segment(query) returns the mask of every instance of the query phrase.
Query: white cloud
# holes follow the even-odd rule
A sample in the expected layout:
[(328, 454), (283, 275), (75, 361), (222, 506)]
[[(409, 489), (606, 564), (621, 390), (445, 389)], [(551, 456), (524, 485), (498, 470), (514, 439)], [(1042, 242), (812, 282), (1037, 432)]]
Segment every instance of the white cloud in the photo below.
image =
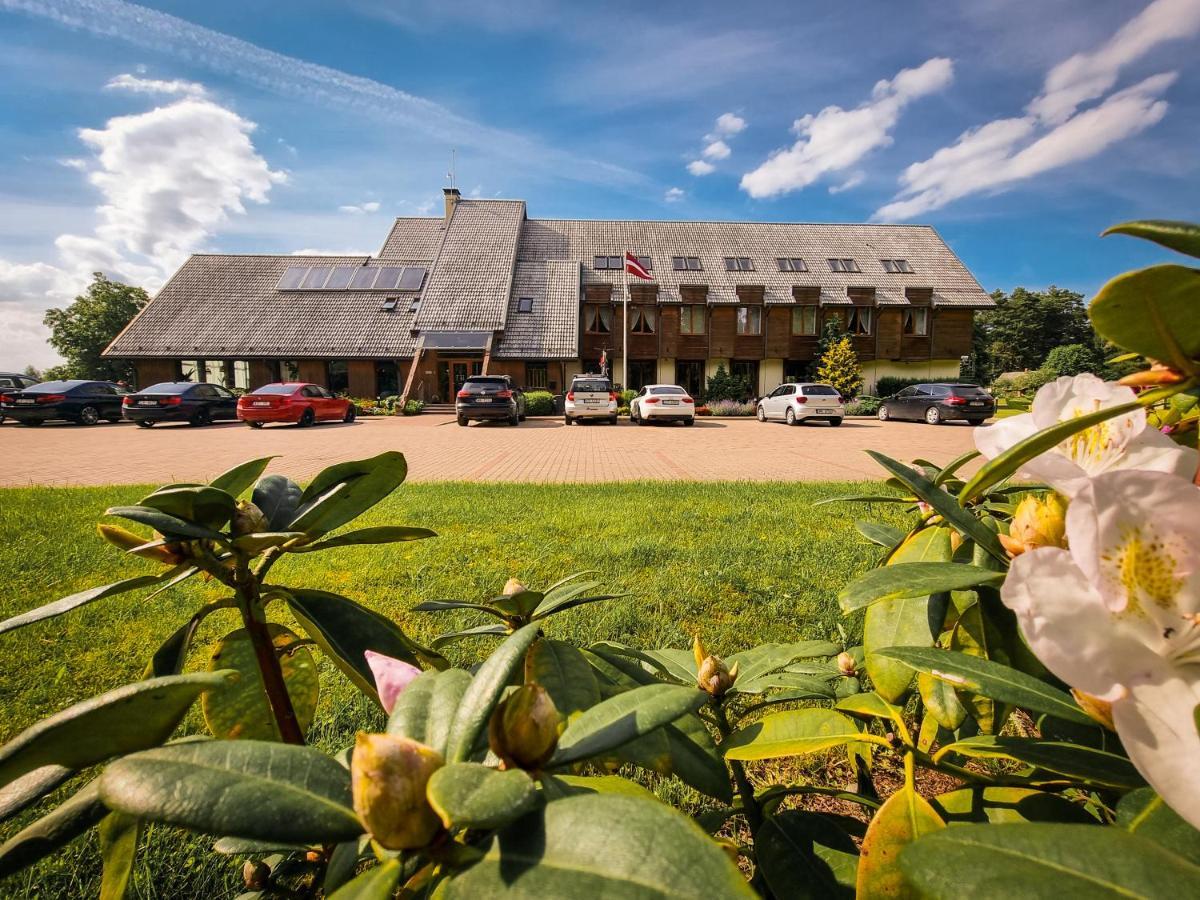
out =
[(746, 125), (745, 119), (733, 113), (724, 113), (716, 119), (716, 134), (730, 136), (738, 134), (745, 129)]
[(731, 150), (728, 144), (722, 140), (715, 140), (704, 147), (702, 154), (705, 158), (719, 160), (727, 158), (731, 155)]
[(841, 183), (830, 187), (829, 194), (837, 194), (849, 190), (862, 184), (866, 179), (866, 174), (861, 170), (853, 173)]
[(338, 207), (339, 212), (355, 215), (359, 215), (377, 212), (380, 208), (380, 203), (377, 201), (370, 201), (359, 204), (342, 205)]
[(669, 203), (680, 202), (686, 195), (685, 191), (677, 187), (669, 187), (664, 194), (664, 201)]
[(815, 115), (809, 114), (795, 121), (792, 129), (799, 137), (792, 147), (776, 151), (757, 168), (743, 175), (740, 186), (754, 198), (765, 198), (805, 188), (827, 174), (852, 168), (871, 152), (893, 142), (892, 133), (904, 108), (912, 101), (944, 89), (953, 81), (953, 62), (946, 58), (931, 58), (917, 68), (901, 70), (893, 79), (880, 81), (875, 86), (870, 100), (850, 110), (830, 105)]
[(109, 89), (124, 90), (135, 93), (178, 95), (194, 97), (204, 97), (207, 93), (203, 85), (193, 82), (181, 80), (164, 80), (148, 79), (125, 73), (113, 78), (104, 86)]
[(701, 158), (691, 161), (686, 167), (689, 173), (698, 177), (711, 174), (716, 168), (712, 161), (726, 160), (733, 152), (726, 138), (731, 138), (747, 127), (744, 119), (732, 113), (725, 113), (716, 118), (714, 130), (704, 136), (704, 145), (700, 154)]
[(45, 263), (15, 264), (0, 260), (0, 319), (3, 323), (0, 333), (0, 370), (19, 371), (31, 364), (41, 368), (61, 362), (61, 358), (46, 342), (50, 332), (41, 324), (46, 309), (69, 302), (80, 286), (62, 269)]
[[(1017, 182), (1096, 156), (1114, 144), (1154, 126), (1164, 117), (1169, 106), (1162, 96), (1178, 76), (1174, 71), (1151, 76), (1128, 88), (1109, 94), (1123, 68), (1150, 53), (1165, 42), (1200, 34), (1200, 0), (1155, 0), (1095, 50), (1076, 54), (1049, 70), (1041, 92), (1026, 106), (1025, 115), (994, 120), (962, 133), (954, 144), (940, 149), (927, 159), (910, 165), (900, 177), (900, 189), (894, 199), (873, 214), (876, 220), (910, 219), (977, 192), (1001, 190)], [(1080, 111), (1081, 106), (1101, 97), (1100, 103)]]
[(694, 160), (687, 164), (686, 168), (693, 176), (702, 176), (707, 175), (715, 171), (715, 166), (710, 163), (703, 160)]

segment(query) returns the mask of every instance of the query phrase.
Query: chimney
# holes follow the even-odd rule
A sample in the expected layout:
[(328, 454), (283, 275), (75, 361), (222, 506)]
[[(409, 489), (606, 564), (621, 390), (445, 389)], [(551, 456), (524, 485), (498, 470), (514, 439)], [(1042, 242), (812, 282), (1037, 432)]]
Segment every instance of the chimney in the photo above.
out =
[(445, 207), (445, 221), (448, 224), (456, 206), (461, 197), (460, 191), (456, 188), (443, 188)]

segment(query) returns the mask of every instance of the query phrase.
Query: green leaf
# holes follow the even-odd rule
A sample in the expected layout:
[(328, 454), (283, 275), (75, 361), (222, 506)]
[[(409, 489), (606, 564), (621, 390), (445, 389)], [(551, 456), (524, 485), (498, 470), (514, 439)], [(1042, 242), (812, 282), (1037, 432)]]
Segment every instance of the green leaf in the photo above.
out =
[(275, 456), (269, 456), (247, 461), (228, 470), (210, 481), (211, 486), (224, 491), (236, 499), (252, 486), (260, 477), (270, 461), (279, 457)]
[(588, 709), (571, 721), (560, 737), (557, 748), (547, 767), (559, 767), (605, 753), (672, 722), (685, 714), (697, 711), (707, 701), (707, 695), (697, 689), (665, 684), (641, 686), (614, 696)]
[(955, 753), (972, 758), (1011, 759), (1051, 772), (1096, 785), (1118, 788), (1138, 787), (1144, 785), (1144, 780), (1127, 758), (1098, 749), (1078, 744), (1037, 739), (988, 735), (979, 735), (941, 747), (939, 755)]
[(318, 475), (301, 496), (301, 506), (288, 528), (319, 536), (344, 525), (375, 505), (402, 483), (408, 473), (404, 455), (396, 451), (388, 451), (370, 459), (350, 462), (329, 467)]
[(318, 590), (285, 588), (287, 603), (304, 631), (353, 683), (369, 697), (378, 701), (374, 678), (366, 661), (365, 652), (369, 650), (422, 667), (446, 668), (448, 664), (443, 656), (416, 643), (394, 622), (382, 615), (340, 595)]
[(368, 869), (328, 895), (328, 900), (390, 900), (393, 896), (402, 876), (402, 867), (399, 859), (389, 859), (376, 866)]
[(156, 490), (140, 500), (138, 506), (151, 508), (185, 521), (211, 528), (218, 528), (228, 523), (236, 510), (236, 502), (232, 496), (219, 488), (206, 485), (190, 485), (186, 486), (170, 486)]
[(251, 500), (265, 516), (272, 531), (282, 531), (294, 517), (299, 505), (302, 492), (298, 484), (283, 475), (268, 475), (259, 479), (254, 488)]
[(849, 613), (878, 601), (914, 597), (955, 590), (961, 590), (981, 585), (1000, 585), (1006, 574), (977, 566), (950, 562), (903, 562), (872, 569), (847, 584), (839, 594), (839, 602), (844, 612)]
[(863, 898), (884, 897), (909, 899), (917, 896), (905, 882), (897, 861), (903, 850), (923, 836), (944, 829), (943, 822), (927, 801), (906, 785), (894, 793), (873, 816), (862, 844), (856, 884), (857, 896)]
[(1075, 703), (1070, 695), (1029, 675), (996, 662), (959, 652), (923, 647), (893, 647), (876, 652), (919, 672), (925, 672), (962, 690), (970, 691), (1003, 702), (1079, 724), (1091, 726), (1095, 723)]
[(853, 897), (859, 854), (853, 839), (827, 816), (800, 810), (791, 810), (766, 819), (756, 836), (755, 851), (758, 868), (776, 900), (822, 900), (826, 898)]
[(100, 778), (101, 797), (107, 806), (142, 820), (174, 825), (202, 833), (284, 843), (332, 843), (356, 838), (363, 830), (351, 806), (350, 771), (314, 748), (260, 741), (207, 741), (166, 746), (127, 756), (111, 764)]
[(749, 682), (790, 665), (801, 659), (835, 656), (842, 649), (839, 645), (826, 641), (803, 641), (789, 644), (765, 644), (747, 651), (732, 654), (725, 661), (729, 666), (738, 665), (737, 682)]
[(524, 771), (517, 769), (501, 772), (485, 766), (470, 762), (449, 764), (436, 771), (428, 782), (427, 793), (428, 801), (447, 829), (493, 829), (502, 827), (532, 809), (537, 799), (537, 792), (534, 783)]
[(1200, 864), (1200, 831), (1190, 825), (1176, 813), (1150, 788), (1143, 788), (1126, 794), (1117, 804), (1116, 824), (1133, 834), (1152, 841), (1196, 864)]
[(524, 589), (512, 594), (491, 598), (490, 603), (509, 617), (528, 618), (543, 601), (545, 594), (534, 590)]
[(170, 676), (142, 681), (120, 687), (74, 705), (31, 726), (0, 748), (0, 786), (42, 767), (56, 764), (76, 771), (98, 763), (110, 757), (158, 745), (168, 738), (200, 693), (225, 685), (233, 673), (227, 671)]
[(859, 520), (854, 523), (856, 530), (870, 542), (889, 549), (893, 548), (905, 538), (907, 532), (900, 528), (871, 520)]
[(107, 812), (100, 800), (97, 783), (93, 781), (55, 809), (18, 832), (0, 846), (0, 879), (10, 875), (34, 863), (63, 846), (101, 821)]
[(533, 644), (525, 658), (525, 681), (539, 684), (546, 690), (558, 711), (565, 719), (600, 702), (600, 691), (590, 664), (580, 651), (572, 645), (562, 641), (543, 639)]
[(917, 676), (917, 687), (927, 711), (942, 728), (952, 732), (958, 729), (967, 715), (967, 710), (959, 698), (955, 689), (952, 685), (921, 671)]
[(187, 622), (168, 637), (154, 654), (145, 672), (143, 677), (156, 677), (179, 674), (183, 669), (190, 649), (191, 643), (200, 624), (208, 615), (220, 609), (232, 608), (236, 605), (233, 598), (225, 598), (205, 605)]
[(462, 699), (472, 680), (469, 673), (461, 669), (450, 669), (440, 672), (426, 671), (413, 680), (397, 699), (386, 727), (386, 733), (410, 738), (436, 750), (444, 756), (450, 728)]
[(986, 900), (1011, 900), (1015, 897), (1032, 900), (1061, 900), (1065, 898), (1174, 898), (1192, 895), (1200, 879), (1200, 868), (1156, 845), (1117, 828), (1086, 825), (1033, 823), (1002, 826), (968, 825), (946, 829), (916, 842), (902, 853), (900, 862), (903, 873), (923, 897)]
[(0, 622), (0, 634), (40, 621), (58, 616), (94, 601), (161, 583), (178, 572), (178, 567), (162, 575), (147, 575), (134, 577), (110, 584), (85, 590)]
[(911, 504), (915, 501), (912, 497), (893, 495), (846, 495), (826, 499), (813, 503), (814, 507), (835, 503), (877, 503), (875, 502)]
[(489, 606), (464, 601), (448, 600), (435, 600), (431, 601), (424, 601), (412, 607), (413, 612), (437, 612), (464, 609), (471, 609), (481, 611), (501, 619), (506, 618), (501, 611)]
[(0, 788), (0, 823), (18, 813), (59, 786), (73, 774), (71, 769), (62, 766), (48, 765), (37, 769), (5, 785)]
[(573, 796), (547, 804), (500, 831), (482, 845), (483, 858), (445, 883), (440, 894), (447, 900), (516, 897), (620, 898), (628, 900), (751, 898), (755, 895), (726, 853), (693, 822), (662, 803), (609, 794)]
[(943, 517), (946, 523), (981, 547), (997, 560), (1007, 564), (1010, 559), (1000, 544), (997, 535), (956, 502), (954, 497), (911, 468), (876, 451), (868, 450), (868, 454), (886, 470), (902, 482)]
[(477, 626), (457, 631), (442, 634), (433, 639), (432, 644), (433, 648), (439, 649), (459, 639), (466, 637), (506, 636), (512, 633), (509, 628), (504, 622)]
[(244, 534), (234, 539), (231, 544), (237, 551), (251, 556), (255, 556), (270, 548), (281, 546), (291, 541), (305, 538), (307, 536), (302, 532), (286, 531), (280, 532), (269, 531)]
[(599, 582), (577, 582), (570, 585), (565, 581), (546, 591), (545, 597), (532, 612), (532, 618), (537, 619), (583, 605), (615, 599), (629, 595), (623, 594), (607, 594), (589, 595), (587, 592), (599, 586)]
[(1127, 235), (1151, 241), (1174, 251), (1194, 257), (1200, 257), (1200, 226), (1194, 223), (1172, 220), (1137, 220), (1123, 223), (1110, 227), (1101, 233), (1101, 237), (1113, 234)]
[(1200, 270), (1178, 265), (1158, 265), (1116, 276), (1104, 285), (1087, 308), (1096, 332), (1123, 348), (1172, 365), (1185, 372), (1195, 369), (1192, 359), (1200, 355), (1200, 328), (1197, 324), (1196, 313), (1200, 303)]
[(953, 477), (962, 466), (983, 455), (977, 450), (970, 450), (953, 459), (952, 461), (942, 468), (935, 478), (933, 483), (937, 486), (941, 486)]
[(187, 521), (154, 508), (140, 505), (112, 507), (105, 511), (105, 515), (125, 518), (150, 527), (166, 536), (181, 538), (196, 538), (224, 542), (227, 537), (218, 531)]
[(886, 701), (876, 693), (860, 693), (843, 698), (836, 703), (834, 708), (838, 710), (862, 717), (887, 719), (894, 722), (898, 721), (902, 722), (902, 709)]
[[(246, 629), (237, 629), (215, 644), (208, 666), (209, 670), (235, 670), (240, 677), (228, 685), (205, 694), (201, 702), (205, 723), (213, 735), (220, 739), (279, 740), (280, 736), (276, 720), (265, 690), (253, 643)], [(301, 732), (306, 734), (312, 722), (319, 696), (319, 679), (315, 659), (307, 648), (301, 647), (293, 652), (284, 652), (300, 638), (294, 633), (278, 623), (267, 623), (286, 686)]]
[(733, 733), (720, 745), (726, 759), (747, 760), (767, 759), (812, 753), (838, 746), (860, 739), (862, 735), (858, 727), (849, 717), (829, 709), (805, 708), (771, 714)]
[(435, 537), (437, 533), (429, 529), (417, 527), (397, 526), (378, 526), (350, 531), (318, 542), (298, 547), (295, 552), (310, 552), (345, 546), (380, 544), (418, 540)]
[(124, 900), (136, 855), (137, 846), (141, 831), (141, 823), (136, 819), (121, 813), (109, 813), (100, 823), (98, 831), (103, 867), (99, 900)]
[(635, 782), (616, 775), (598, 776), (579, 776), (566, 774), (542, 775), (541, 784), (554, 799), (581, 794), (615, 794), (657, 802), (661, 802), (657, 796)]
[(1007, 824), (1036, 821), (1092, 823), (1096, 821), (1082, 807), (1059, 794), (1018, 787), (988, 787), (963, 788), (931, 798), (930, 803), (939, 816), (949, 824), (960, 824), (972, 822), (989, 822), (993, 824)]
[(783, 689), (791, 691), (804, 691), (807, 699), (833, 699), (835, 693), (829, 684), (829, 679), (838, 673), (831, 671), (826, 675), (814, 676), (785, 670), (768, 674), (746, 681), (739, 675), (733, 689), (738, 693), (747, 694), (759, 694), (770, 689)]
[(496, 706), (511, 675), (522, 662), (527, 650), (541, 632), (537, 625), (528, 625), (511, 634), (479, 668), (462, 698), (448, 734), (445, 757), (447, 762), (456, 762), (466, 759)]

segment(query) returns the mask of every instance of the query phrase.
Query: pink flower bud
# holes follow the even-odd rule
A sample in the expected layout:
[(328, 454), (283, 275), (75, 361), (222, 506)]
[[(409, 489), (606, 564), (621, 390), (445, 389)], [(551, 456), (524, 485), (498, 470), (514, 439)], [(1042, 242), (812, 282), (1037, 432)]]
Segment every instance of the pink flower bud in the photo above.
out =
[(400, 693), (420, 674), (422, 670), (408, 663), (367, 649), (364, 655), (374, 678), (378, 695), (385, 712), (390, 714)]

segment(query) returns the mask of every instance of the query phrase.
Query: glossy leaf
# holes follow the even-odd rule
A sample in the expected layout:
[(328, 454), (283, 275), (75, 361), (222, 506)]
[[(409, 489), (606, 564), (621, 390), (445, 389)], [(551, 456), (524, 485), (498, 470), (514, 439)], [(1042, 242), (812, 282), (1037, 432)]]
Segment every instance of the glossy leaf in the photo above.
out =
[(990, 698), (1076, 723), (1090, 726), (1094, 724), (1068, 694), (1031, 676), (1002, 664), (963, 653), (932, 648), (899, 646), (879, 651), (879, 655), (895, 660), (916, 671), (926, 672), (960, 689), (982, 694)]
[[(205, 693), (201, 704), (206, 725), (214, 736), (220, 739), (276, 740), (280, 738), (276, 719), (266, 694), (254, 647), (246, 629), (239, 629), (223, 637), (214, 647), (209, 663), (209, 670), (234, 670), (240, 676), (228, 685)], [(319, 678), (313, 654), (305, 647), (286, 652), (299, 639), (296, 634), (278, 623), (267, 623), (285, 683), (301, 732), (306, 733), (313, 720), (319, 696)]]
[(1144, 785), (1144, 780), (1126, 757), (1078, 744), (1037, 739), (989, 735), (980, 735), (947, 745), (939, 750), (939, 754), (955, 753), (972, 758), (1013, 759), (1061, 775), (1098, 785), (1119, 788), (1138, 787)]
[(271, 460), (278, 458), (277, 456), (267, 456), (242, 463), (226, 471), (212, 480), (209, 485), (224, 491), (236, 499), (252, 486), (260, 477)]
[(140, 505), (113, 507), (106, 510), (105, 515), (124, 518), (148, 526), (165, 535), (183, 538), (195, 538), (219, 541), (225, 541), (225, 536), (216, 530), (184, 520), (155, 508)]
[(249, 741), (221, 742), (209, 741), (166, 746), (127, 756), (112, 763), (100, 778), (101, 797), (108, 807), (146, 821), (174, 825), (202, 833), (288, 843), (331, 843), (355, 838), (363, 831), (351, 804), (350, 772), (336, 761), (313, 748), (271, 742)]
[(580, 606), (619, 598), (628, 595), (622, 594), (589, 594), (588, 592), (599, 586), (599, 582), (578, 582), (569, 584), (563, 582), (547, 590), (544, 598), (532, 612), (533, 619), (539, 619)]
[(0, 785), (5, 785), (39, 768), (54, 764), (77, 771), (114, 756), (158, 745), (168, 738), (197, 697), (205, 691), (224, 686), (233, 673), (226, 671), (172, 676), (142, 681), (120, 687), (76, 704), (31, 726), (0, 748)]
[(731, 654), (725, 661), (731, 667), (736, 663), (738, 667), (737, 682), (749, 682), (764, 675), (778, 671), (802, 659), (834, 656), (842, 649), (839, 645), (826, 641), (803, 641), (789, 644), (765, 644), (747, 651)]
[(477, 626), (453, 632), (442, 634), (433, 639), (432, 644), (433, 648), (439, 649), (457, 640), (467, 637), (479, 637), (506, 636), (512, 633), (508, 625), (501, 623), (496, 623)]
[(0, 787), (0, 823), (18, 813), (59, 786), (73, 774), (72, 770), (63, 766), (49, 765), (37, 769)]
[(868, 718), (880, 718), (895, 721), (902, 721), (902, 709), (886, 701), (876, 693), (858, 693), (842, 699), (835, 704), (834, 708), (850, 714)]
[(1117, 828), (1086, 825), (1033, 823), (1007, 826), (969, 825), (946, 829), (922, 839), (904, 851), (900, 860), (904, 875), (923, 896), (936, 900), (969, 897), (975, 900), (1010, 900), (1017, 897), (1032, 900), (1061, 900), (1065, 898), (1172, 898), (1192, 895), (1200, 881), (1200, 868), (1156, 845)]
[(817, 752), (855, 741), (862, 736), (858, 727), (849, 717), (829, 709), (806, 708), (771, 714), (734, 732), (720, 745), (726, 759), (747, 760), (769, 759)]
[(100, 900), (124, 900), (135, 860), (141, 829), (139, 820), (121, 813), (110, 813), (100, 822), (98, 833), (103, 867), (100, 891)]
[(539, 684), (546, 690), (559, 713), (565, 718), (594, 706), (600, 702), (600, 692), (591, 666), (581, 652), (571, 644), (561, 641), (542, 639), (533, 644), (526, 656), (525, 663), (525, 681)]
[(0, 880), (34, 863), (63, 846), (101, 821), (107, 813), (100, 799), (97, 783), (91, 782), (69, 799), (14, 835), (0, 846)]
[(186, 486), (169, 486), (156, 490), (139, 501), (138, 506), (151, 508), (188, 522), (215, 529), (227, 524), (236, 510), (236, 502), (232, 496), (219, 488), (206, 485), (190, 485)]
[(776, 900), (822, 900), (826, 898), (853, 897), (859, 854), (853, 839), (827, 816), (800, 810), (790, 810), (767, 819), (756, 836), (755, 849), (758, 868)]
[(447, 900), (516, 897), (619, 897), (623, 900), (660, 900), (664, 898), (751, 898), (755, 895), (726, 853), (693, 822), (661, 803), (610, 794), (571, 796), (529, 813), (487, 840), (481, 847), (483, 855), (478, 862), (452, 877), (438, 893)]
[(138, 576), (110, 584), (85, 590), (0, 622), (0, 634), (40, 621), (55, 617), (97, 600), (161, 583), (179, 570), (173, 569), (166, 574)]
[(306, 537), (303, 532), (287, 531), (278, 532), (272, 531), (250, 533), (239, 536), (232, 541), (233, 549), (250, 556), (255, 556), (270, 548), (282, 546), (290, 542)]
[(402, 526), (378, 526), (351, 531), (296, 548), (296, 552), (310, 552), (345, 546), (368, 545), (412, 541), (436, 537), (438, 533), (426, 528)]
[(930, 803), (939, 816), (950, 825), (974, 822), (989, 822), (993, 824), (1008, 824), (1035, 821), (1092, 823), (1096, 821), (1078, 804), (1070, 801), (1060, 794), (1019, 787), (988, 787), (963, 788), (931, 798)]
[(790, 691), (804, 691), (806, 699), (833, 699), (834, 691), (829, 684), (829, 678), (837, 673), (831, 672), (827, 675), (817, 676), (788, 671), (781, 671), (768, 674), (754, 679), (744, 680), (739, 673), (734, 689), (736, 693), (751, 694), (759, 694), (770, 689), (782, 689)]
[(474, 763), (452, 763), (436, 771), (430, 779), (426, 790), (428, 801), (447, 829), (493, 829), (502, 827), (532, 809), (537, 799), (537, 791), (531, 778), (522, 770), (514, 769), (503, 772)]
[(697, 689), (665, 684), (641, 686), (614, 696), (588, 709), (572, 720), (560, 737), (557, 748), (547, 767), (559, 767), (608, 752), (700, 708), (707, 701), (707, 695)]
[(511, 617), (528, 618), (544, 599), (544, 593), (528, 589), (523, 589), (514, 593), (491, 598), (490, 604), (500, 610), (506, 615)]
[(469, 673), (461, 669), (449, 669), (441, 672), (426, 671), (413, 680), (397, 699), (386, 727), (387, 733), (410, 738), (436, 750), (444, 756), (451, 725), (457, 713), (459, 705), (472, 680)]
[(1176, 813), (1150, 788), (1143, 788), (1124, 795), (1117, 805), (1116, 824), (1131, 833), (1154, 842), (1196, 864), (1200, 864), (1200, 831), (1190, 825)]
[(294, 517), (299, 505), (302, 492), (298, 484), (285, 476), (273, 474), (260, 478), (255, 485), (251, 499), (267, 519), (268, 524), (273, 531), (283, 531)]
[(187, 622), (168, 637), (154, 654), (143, 677), (156, 677), (179, 674), (183, 669), (195, 634), (204, 618), (219, 609), (232, 608), (236, 605), (232, 597), (206, 604)]
[(393, 896), (402, 876), (403, 870), (399, 859), (387, 859), (377, 866), (367, 869), (328, 895), (328, 900), (390, 900)]
[(290, 530), (304, 531), (312, 535), (322, 535), (349, 522), (382, 500), (404, 481), (408, 468), (403, 455), (396, 451), (388, 451), (370, 459), (335, 465), (318, 474), (301, 497), (301, 504), (296, 516), (288, 526)]
[(943, 822), (926, 800), (907, 786), (902, 786), (881, 806), (872, 819), (862, 843), (856, 883), (858, 898), (913, 898), (917, 896), (905, 882), (898, 863), (902, 851), (924, 836), (944, 828)]
[(904, 530), (887, 524), (869, 520), (861, 520), (854, 523), (856, 530), (870, 542), (889, 549), (894, 547), (902, 541), (907, 534)]
[(890, 600), (965, 589), (981, 585), (999, 585), (1004, 581), (1005, 573), (970, 565), (936, 561), (932, 562), (900, 562), (869, 570), (846, 585), (839, 594), (839, 602), (843, 611), (848, 613), (882, 600)]
[(1172, 365), (1186, 372), (1194, 370), (1193, 358), (1200, 355), (1200, 327), (1196, 315), (1200, 302), (1200, 270), (1180, 265), (1158, 265), (1117, 275), (1104, 285), (1089, 305), (1088, 312), (1097, 333), (1123, 348)]
[(1116, 234), (1132, 236), (1153, 242), (1172, 250), (1194, 257), (1200, 257), (1200, 225), (1191, 222), (1171, 220), (1139, 220), (1122, 223), (1108, 228), (1100, 236)]
[(959, 698), (954, 686), (925, 672), (918, 672), (917, 677), (918, 691), (928, 713), (943, 728), (951, 732), (957, 730), (967, 716), (967, 710)]
[(598, 776), (581, 776), (565, 774), (544, 775), (541, 780), (541, 785), (552, 799), (581, 794), (616, 794), (656, 802), (660, 802), (657, 796), (635, 782), (616, 775)]
[(496, 706), (511, 675), (522, 662), (527, 651), (540, 632), (538, 625), (527, 625), (509, 636), (481, 665), (461, 699), (447, 737), (445, 758), (448, 763), (466, 759)]

